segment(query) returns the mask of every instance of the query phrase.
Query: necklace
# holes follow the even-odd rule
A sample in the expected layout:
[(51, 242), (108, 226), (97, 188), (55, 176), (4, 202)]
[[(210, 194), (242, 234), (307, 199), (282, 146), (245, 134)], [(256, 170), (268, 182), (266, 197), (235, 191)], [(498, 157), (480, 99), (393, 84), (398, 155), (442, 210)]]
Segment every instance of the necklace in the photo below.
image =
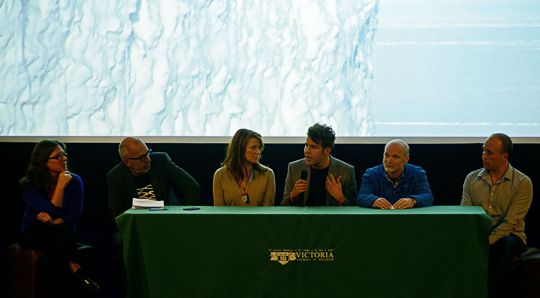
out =
[(240, 191), (242, 196), (241, 197), (243, 203), (248, 204), (250, 203), (250, 198), (248, 192), (249, 181), (250, 182), (251, 182), (253, 173), (251, 169), (250, 168), (249, 174), (239, 183)]

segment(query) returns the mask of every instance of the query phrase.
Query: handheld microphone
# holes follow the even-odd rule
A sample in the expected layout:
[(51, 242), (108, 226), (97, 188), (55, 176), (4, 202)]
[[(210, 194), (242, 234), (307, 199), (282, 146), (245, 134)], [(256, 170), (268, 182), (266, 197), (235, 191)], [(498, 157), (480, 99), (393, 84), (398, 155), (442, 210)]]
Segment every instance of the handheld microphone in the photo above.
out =
[[(304, 192), (302, 192), (298, 197), (297, 201), (298, 199), (299, 204), (304, 205)], [(300, 177), (302, 180), (306, 180), (308, 175), (308, 174), (307, 170), (303, 170)]]

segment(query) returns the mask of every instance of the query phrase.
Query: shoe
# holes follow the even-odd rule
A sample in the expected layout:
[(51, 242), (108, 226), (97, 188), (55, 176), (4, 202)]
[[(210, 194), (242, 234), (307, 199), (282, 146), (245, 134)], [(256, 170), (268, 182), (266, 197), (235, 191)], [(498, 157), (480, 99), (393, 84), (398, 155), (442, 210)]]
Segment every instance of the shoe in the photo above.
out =
[(79, 268), (74, 274), (77, 282), (80, 288), (88, 292), (96, 292), (100, 289), (100, 285), (90, 278), (82, 268)]

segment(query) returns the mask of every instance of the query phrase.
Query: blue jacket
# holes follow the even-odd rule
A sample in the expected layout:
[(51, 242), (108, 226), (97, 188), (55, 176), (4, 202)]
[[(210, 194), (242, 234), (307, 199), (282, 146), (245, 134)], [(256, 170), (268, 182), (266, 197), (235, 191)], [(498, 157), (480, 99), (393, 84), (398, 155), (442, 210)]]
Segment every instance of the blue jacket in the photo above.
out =
[(65, 222), (63, 223), (75, 233), (82, 212), (83, 204), (83, 181), (79, 176), (71, 172), (73, 178), (65, 188), (64, 190), (63, 203), (62, 207), (58, 208), (51, 203), (51, 198), (47, 195), (32, 187), (25, 189), (23, 193), (23, 197), (25, 204), (22, 227), (23, 232), (36, 225), (45, 224), (37, 220), (37, 214), (41, 212), (47, 212), (53, 219), (60, 218)]
[(372, 207), (373, 202), (378, 198), (382, 197), (393, 204), (401, 198), (412, 198), (416, 200), (416, 207), (431, 206), (433, 203), (433, 198), (427, 178), (426, 173), (421, 167), (409, 164), (406, 164), (400, 181), (395, 190), (393, 185), (387, 178), (383, 165), (380, 165), (367, 169), (362, 177), (362, 181), (357, 198), (357, 205), (364, 207)]

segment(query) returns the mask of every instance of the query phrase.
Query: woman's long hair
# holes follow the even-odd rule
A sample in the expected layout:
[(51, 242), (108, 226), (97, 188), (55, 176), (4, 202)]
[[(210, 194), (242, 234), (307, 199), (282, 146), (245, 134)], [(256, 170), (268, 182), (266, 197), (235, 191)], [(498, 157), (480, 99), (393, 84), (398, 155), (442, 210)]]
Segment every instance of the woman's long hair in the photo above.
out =
[(66, 148), (65, 144), (57, 140), (42, 140), (34, 146), (29, 164), (28, 164), (25, 176), (20, 179), (19, 183), (24, 190), (28, 187), (33, 187), (47, 195), (51, 194), (53, 183), (53, 177), (50, 173), (47, 166), (50, 155), (59, 145), (65, 152)]
[[(227, 148), (225, 160), (223, 161), (222, 165), (227, 167), (237, 181), (241, 181), (245, 178), (244, 165), (246, 161), (245, 156), (246, 147), (248, 142), (251, 138), (256, 138), (260, 142), (261, 146), (261, 154), (264, 148), (264, 144), (262, 138), (260, 134), (254, 131), (247, 129), (239, 129), (235, 134), (232, 139)], [(263, 166), (258, 162), (252, 165), (253, 169), (259, 172), (267, 171), (267, 168)]]

